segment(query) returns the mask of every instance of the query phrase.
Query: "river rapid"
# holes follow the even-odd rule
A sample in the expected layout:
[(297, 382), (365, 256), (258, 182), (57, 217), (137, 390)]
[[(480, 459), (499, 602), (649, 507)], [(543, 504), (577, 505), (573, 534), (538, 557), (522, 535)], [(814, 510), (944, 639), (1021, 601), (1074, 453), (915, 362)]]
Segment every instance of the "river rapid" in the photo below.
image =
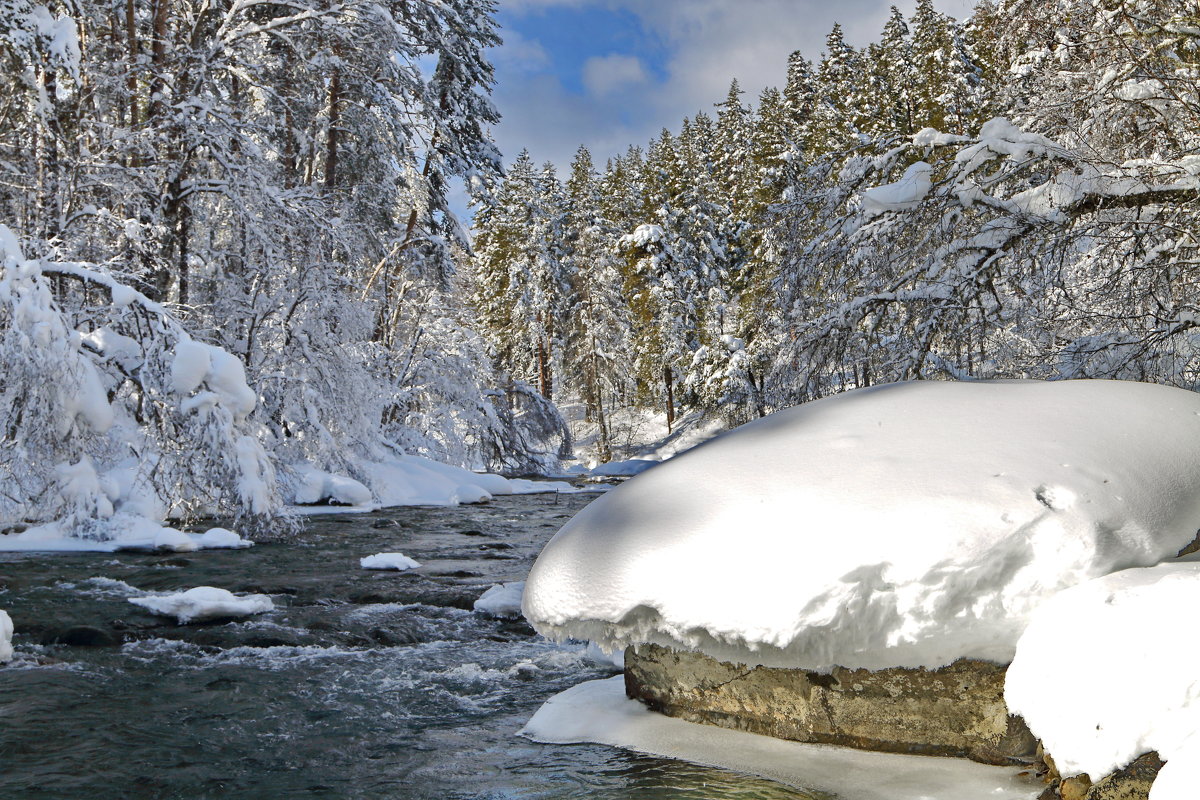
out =
[[(802, 800), (810, 796), (758, 778), (603, 747), (541, 745), (515, 734), (547, 697), (584, 680), (607, 677), (618, 670), (581, 644), (553, 644), (536, 635), (523, 620), (494, 619), (472, 611), (473, 600), (494, 583), (522, 580), (546, 540), (595, 495), (527, 495), (456, 508), (393, 508), (371, 514), (334, 514), (312, 518), (294, 539), (238, 551), (206, 551), (184, 554), (0, 554), (0, 604), (16, 623), (16, 660), (0, 669), (0, 800), (35, 798), (488, 798), (582, 798)], [(247, 620), (181, 625), (130, 604), (127, 598), (203, 585), (271, 595), (277, 609)], [(359, 558), (396, 550), (420, 561), (422, 568), (400, 573), (363, 570)]]

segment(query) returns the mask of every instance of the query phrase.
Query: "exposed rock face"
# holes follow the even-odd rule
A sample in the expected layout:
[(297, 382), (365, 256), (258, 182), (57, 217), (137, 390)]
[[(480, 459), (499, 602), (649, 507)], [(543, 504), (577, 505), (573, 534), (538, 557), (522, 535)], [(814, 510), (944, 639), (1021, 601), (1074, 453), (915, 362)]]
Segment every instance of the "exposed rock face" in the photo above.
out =
[(963, 659), (937, 670), (898, 668), (873, 671), (836, 668), (829, 674), (764, 667), (751, 668), (719, 661), (695, 652), (680, 652), (653, 645), (626, 649), (626, 694), (669, 716), (796, 741), (830, 744), (890, 752), (964, 757), (985, 763), (1001, 765), (1030, 763), (1036, 759), (1036, 741), (1020, 718), (1009, 715), (1003, 699), (1004, 667), (993, 663)]
[(1156, 753), (1146, 753), (1124, 768), (1093, 783), (1087, 775), (1060, 778), (1052, 758), (1043, 753), (1021, 718), (1009, 714), (1003, 699), (1005, 666), (965, 658), (937, 670), (894, 668), (876, 671), (835, 668), (830, 674), (725, 663), (702, 654), (645, 644), (625, 650), (626, 694), (669, 716), (786, 739), (890, 752), (961, 757), (999, 766), (1044, 763), (1048, 785), (1040, 800), (1145, 800), (1163, 762)]
[(1039, 800), (1147, 800), (1151, 786), (1164, 763), (1157, 753), (1151, 752), (1142, 755), (1125, 767), (1092, 784), (1088, 775), (1075, 776), (1064, 779), (1058, 778), (1052, 758), (1044, 759), (1050, 770), (1051, 785)]

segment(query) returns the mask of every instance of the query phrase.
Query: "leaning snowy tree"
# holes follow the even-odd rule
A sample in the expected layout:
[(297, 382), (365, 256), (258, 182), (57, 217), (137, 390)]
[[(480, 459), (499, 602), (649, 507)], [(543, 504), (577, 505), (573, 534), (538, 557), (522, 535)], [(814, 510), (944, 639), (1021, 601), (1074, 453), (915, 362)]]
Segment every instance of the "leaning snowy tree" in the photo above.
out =
[(824, 181), (796, 188), (792, 214), (779, 217), (785, 228), (799, 219), (824, 219), (822, 230), (797, 242), (785, 257), (784, 303), (791, 313), (793, 335), (779, 356), (774, 385), (802, 387), (777, 393), (777, 404), (860, 385), (913, 377), (962, 376), (1119, 377), (1194, 386), (1198, 372), (1194, 265), (1200, 176), (1195, 26), (1164, 4), (1123, 4), (1110, 13), (1080, 3), (1074, 34), (1047, 18), (1016, 35), (1024, 45), (1011, 61), (1028, 76), (1016, 89), (1046, 105), (1030, 102), (1021, 126), (1000, 118), (984, 124), (977, 136), (965, 137), (924, 129), (907, 140), (880, 144), (845, 160), (831, 192)]

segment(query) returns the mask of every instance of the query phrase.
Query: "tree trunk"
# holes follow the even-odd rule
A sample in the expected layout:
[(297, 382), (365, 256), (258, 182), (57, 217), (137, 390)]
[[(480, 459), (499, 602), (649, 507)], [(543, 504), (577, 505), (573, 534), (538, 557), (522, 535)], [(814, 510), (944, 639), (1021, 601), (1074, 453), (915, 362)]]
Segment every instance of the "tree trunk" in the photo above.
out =
[(136, 71), (138, 56), (138, 42), (135, 9), (135, 0), (126, 0), (125, 15), (125, 22), (128, 51), (128, 67), (126, 81), (126, 86), (128, 94), (128, 123), (131, 130), (139, 123), (139, 110)]
[(152, 26), (150, 99), (148, 119), (157, 119), (161, 114), (164, 107), (164, 95), (167, 87), (164, 74), (167, 46), (169, 0), (157, 0), (154, 7)]
[(553, 390), (553, 378), (549, 344), (553, 334), (553, 325), (548, 314), (543, 317), (544, 323), (544, 335), (539, 336), (538, 351), (539, 392), (548, 400), (552, 400)]
[(332, 74), (329, 86), (329, 112), (327, 135), (325, 173), (325, 187), (327, 191), (331, 191), (337, 183), (338, 152), (340, 141), (340, 121), (341, 85), (339, 72), (335, 69)]
[(672, 371), (669, 365), (663, 365), (663, 377), (666, 394), (666, 414), (668, 429), (669, 433), (672, 429), (673, 423), (675, 419), (675, 411), (673, 393), (673, 380)]

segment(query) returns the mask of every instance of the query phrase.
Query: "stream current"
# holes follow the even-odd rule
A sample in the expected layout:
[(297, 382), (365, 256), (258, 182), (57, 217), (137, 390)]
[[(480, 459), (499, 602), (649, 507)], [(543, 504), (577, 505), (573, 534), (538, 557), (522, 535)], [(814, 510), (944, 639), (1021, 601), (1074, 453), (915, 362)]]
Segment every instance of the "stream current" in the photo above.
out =
[[(613, 675), (617, 670), (590, 657), (583, 644), (553, 644), (536, 635), (524, 621), (494, 619), (471, 611), (474, 600), (494, 583), (523, 580), (545, 541), (595, 495), (526, 495), (455, 508), (393, 508), (370, 514), (334, 514), (311, 518), (295, 539), (241, 550), (170, 554), (0, 554), (0, 604), (14, 619), (16, 660), (0, 669), (0, 800), (143, 798), (488, 798), (529, 798), (806, 800), (810, 796), (758, 778), (598, 746), (537, 745), (515, 734), (546, 698), (581, 681)], [(127, 598), (203, 585), (271, 595), (277, 609), (247, 620), (181, 625), (130, 604)], [(422, 562), (421, 569), (400, 573), (363, 570), (360, 557), (396, 550)]]

